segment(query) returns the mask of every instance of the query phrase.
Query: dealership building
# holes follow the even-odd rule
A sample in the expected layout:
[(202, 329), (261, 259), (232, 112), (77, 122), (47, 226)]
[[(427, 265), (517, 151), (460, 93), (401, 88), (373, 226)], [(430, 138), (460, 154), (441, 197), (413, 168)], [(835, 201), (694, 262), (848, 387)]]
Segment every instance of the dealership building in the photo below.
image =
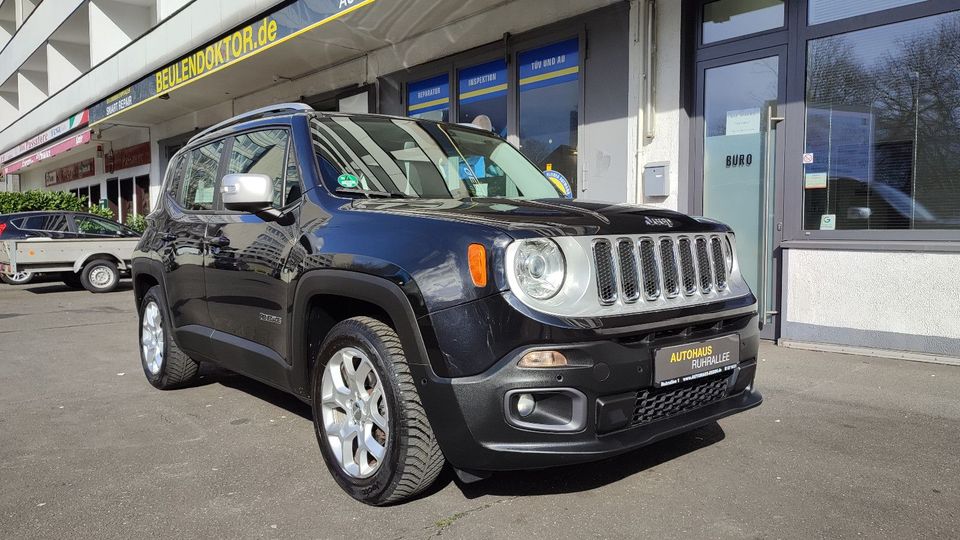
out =
[(305, 102), (318, 111), (371, 112), (483, 124), (515, 145), (575, 198), (663, 207), (719, 219), (734, 227), (742, 270), (761, 302), (764, 336), (788, 345), (960, 363), (960, 11), (953, 0), (0, 0), (0, 191), (68, 190), (112, 209), (119, 220), (147, 213), (156, 204), (168, 159), (196, 132), (242, 112), (279, 102)]

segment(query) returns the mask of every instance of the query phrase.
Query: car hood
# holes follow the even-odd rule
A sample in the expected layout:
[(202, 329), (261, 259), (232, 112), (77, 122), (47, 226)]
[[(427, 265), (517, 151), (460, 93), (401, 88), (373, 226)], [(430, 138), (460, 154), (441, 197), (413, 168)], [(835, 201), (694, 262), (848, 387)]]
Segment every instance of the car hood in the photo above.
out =
[(669, 210), (628, 204), (613, 204), (580, 200), (554, 199), (530, 200), (476, 198), (472, 199), (357, 199), (347, 206), (353, 211), (389, 213), (436, 219), (480, 224), (500, 229), (516, 237), (541, 236), (564, 236), (675, 233), (684, 232), (724, 232), (730, 230), (726, 226), (707, 218), (695, 218)]

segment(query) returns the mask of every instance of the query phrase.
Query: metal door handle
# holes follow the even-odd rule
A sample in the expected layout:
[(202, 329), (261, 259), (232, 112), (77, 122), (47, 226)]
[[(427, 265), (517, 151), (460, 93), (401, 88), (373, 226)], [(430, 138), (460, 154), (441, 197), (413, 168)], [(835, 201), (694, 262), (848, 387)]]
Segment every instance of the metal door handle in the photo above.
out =
[(214, 237), (205, 237), (203, 241), (209, 245), (222, 248), (230, 246), (230, 239), (224, 236), (218, 236)]
[(768, 317), (777, 313), (765, 309), (767, 298), (767, 277), (769, 264), (767, 259), (773, 254), (767, 252), (770, 240), (769, 234), (770, 222), (769, 210), (770, 198), (776, 186), (770, 184), (774, 182), (775, 168), (773, 164), (776, 154), (776, 128), (779, 123), (784, 121), (785, 117), (775, 116), (775, 106), (771, 104), (768, 107), (766, 141), (763, 180), (761, 184), (761, 221), (762, 225), (761, 238), (761, 272), (759, 286), (760, 290), (756, 291), (758, 300), (758, 307), (761, 317), (761, 325), (765, 323)]

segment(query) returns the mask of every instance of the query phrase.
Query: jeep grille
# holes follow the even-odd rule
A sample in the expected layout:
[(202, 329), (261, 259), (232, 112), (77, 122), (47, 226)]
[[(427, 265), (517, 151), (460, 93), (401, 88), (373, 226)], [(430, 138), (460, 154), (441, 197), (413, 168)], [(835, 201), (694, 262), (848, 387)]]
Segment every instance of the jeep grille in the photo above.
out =
[(616, 249), (612, 249), (611, 243), (604, 239), (597, 239), (593, 245), (594, 268), (597, 280), (598, 301), (603, 305), (611, 305), (619, 299), (628, 304), (643, 301), (649, 302), (675, 299), (679, 297), (725, 291), (728, 287), (726, 261), (730, 245), (719, 235), (665, 235), (616, 239)]

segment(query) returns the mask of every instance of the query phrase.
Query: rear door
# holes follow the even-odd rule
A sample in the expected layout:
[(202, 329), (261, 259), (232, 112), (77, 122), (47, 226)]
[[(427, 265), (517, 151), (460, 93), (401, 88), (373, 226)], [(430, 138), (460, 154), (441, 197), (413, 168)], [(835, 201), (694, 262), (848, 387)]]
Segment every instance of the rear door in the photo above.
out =
[(201, 339), (191, 347), (192, 339), (201, 334), (208, 334), (211, 323), (205, 299), (204, 264), (205, 240), (207, 225), (214, 214), (215, 191), (221, 174), (221, 160), (225, 143), (221, 140), (197, 148), (182, 154), (174, 165), (173, 176), (168, 184), (165, 202), (168, 210), (157, 224), (157, 239), (162, 246), (159, 251), (165, 270), (165, 284), (168, 302), (174, 326), (178, 328), (178, 340), (183, 347), (195, 349), (207, 344)]
[(281, 212), (281, 218), (265, 220), (252, 214), (219, 210), (209, 218), (205, 276), (207, 303), (214, 328), (226, 335), (218, 337), (257, 354), (251, 355), (236, 354), (233, 359), (247, 364), (232, 367), (270, 380), (278, 373), (275, 369), (288, 358), (286, 343), (289, 321), (287, 307), (293, 293), (291, 279), (295, 268), (287, 268), (288, 257), (298, 238), (298, 206), (302, 191), (298, 165), (292, 148), (289, 127), (285, 125), (260, 128), (236, 135), (229, 140), (224, 174), (239, 173), (266, 174), (274, 183), (274, 208)]

